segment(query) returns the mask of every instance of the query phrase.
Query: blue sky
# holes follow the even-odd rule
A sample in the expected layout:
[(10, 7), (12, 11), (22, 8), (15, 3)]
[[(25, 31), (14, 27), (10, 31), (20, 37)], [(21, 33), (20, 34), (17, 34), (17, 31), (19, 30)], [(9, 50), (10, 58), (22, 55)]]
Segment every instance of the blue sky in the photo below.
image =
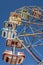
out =
[[(43, 0), (0, 0), (0, 29), (3, 28), (4, 21), (7, 20), (8, 20), (8, 19), (10, 12), (13, 12), (14, 10), (23, 6), (28, 6), (26, 5), (31, 6), (43, 6)], [(10, 65), (6, 63), (7, 62), (2, 61), (2, 54), (5, 49), (6, 49), (5, 42), (6, 42), (5, 39), (0, 36), (0, 65)], [(37, 64), (29, 54), (25, 51), (24, 51), (26, 54), (26, 58), (24, 62), (24, 65), (27, 65), (25, 64), (30, 65), (37, 65)], [(41, 51), (41, 50), (40, 49), (40, 51)]]

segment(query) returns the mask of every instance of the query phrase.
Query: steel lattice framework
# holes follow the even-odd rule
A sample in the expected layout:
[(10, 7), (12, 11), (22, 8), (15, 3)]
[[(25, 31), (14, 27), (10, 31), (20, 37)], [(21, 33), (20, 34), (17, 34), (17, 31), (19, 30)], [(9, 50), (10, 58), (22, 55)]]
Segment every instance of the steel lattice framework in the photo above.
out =
[[(37, 48), (43, 46), (43, 7), (37, 7), (37, 6), (25, 6), (15, 10), (15, 11), (10, 13), (10, 15), (8, 21), (6, 21), (4, 22), (4, 26), (5, 28), (2, 29), (2, 37), (6, 38), (6, 42), (7, 43), (6, 46), (8, 46), (12, 48), (12, 54), (15, 54), (15, 51), (17, 51), (15, 50), (17, 47), (18, 49), (23, 50), (25, 49), (34, 59), (39, 65), (43, 65), (43, 61), (40, 58), (41, 57), (41, 54), (37, 51)], [(13, 59), (13, 55), (12, 55), (12, 59)], [(12, 60), (11, 61), (12, 63), (11, 64), (13, 64)], [(16, 63), (14, 63), (14, 65), (16, 65)], [(23, 63), (20, 64), (23, 65)], [(15, 42), (17, 43), (15, 44)], [(24, 57), (25, 55), (23, 55)], [(12, 45), (11, 44), (12, 43)], [(33, 50), (35, 50), (33, 51)], [(40, 55), (38, 56), (38, 55)], [(15, 40), (16, 40), (16, 41)], [(13, 41), (13, 42), (12, 41)], [(40, 56), (40, 57), (39, 56)], [(22, 60), (22, 59), (21, 59)], [(10, 61), (9, 61), (10, 62)], [(22, 61), (21, 61), (22, 62)], [(19, 62), (20, 63), (20, 62)], [(18, 64), (18, 63), (17, 63)]]

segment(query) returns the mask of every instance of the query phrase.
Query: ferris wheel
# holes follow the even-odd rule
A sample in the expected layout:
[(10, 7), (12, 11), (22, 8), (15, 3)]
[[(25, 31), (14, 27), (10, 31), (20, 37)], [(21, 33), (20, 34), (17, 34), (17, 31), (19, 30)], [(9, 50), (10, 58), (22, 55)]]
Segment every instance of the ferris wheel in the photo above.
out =
[(28, 53), (29, 54), (31, 55), (33, 59), (37, 62), (38, 65), (43, 65), (43, 59), (42, 61), (40, 57), (42, 57), (40, 52), (38, 52), (37, 48), (41, 48), (39, 47), (43, 46), (43, 7), (29, 6), (25, 6), (23, 7), (22, 7), (18, 9), (17, 9), (13, 12), (11, 12), (9, 17), (8, 21), (5, 21), (4, 24), (4, 28), (2, 30), (2, 37), (6, 38), (6, 46), (10, 48), (11, 48), (11, 52), (10, 50), (5, 50), (5, 52), (3, 54), (2, 59), (6, 62), (10, 64), (16, 65), (19, 64), (23, 65), (23, 61), (26, 61), (24, 59), (26, 58), (24, 53), (22, 52), (16, 52), (16, 49), (20, 50), (20, 51), (25, 49)]

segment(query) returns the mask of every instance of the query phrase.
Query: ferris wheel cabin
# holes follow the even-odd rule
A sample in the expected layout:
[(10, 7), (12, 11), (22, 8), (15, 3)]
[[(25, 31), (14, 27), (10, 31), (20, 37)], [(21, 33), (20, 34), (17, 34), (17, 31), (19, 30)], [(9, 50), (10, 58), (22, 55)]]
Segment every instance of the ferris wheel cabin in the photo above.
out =
[(18, 52), (16, 56), (16, 54), (12, 54), (12, 51), (10, 51), (6, 50), (3, 54), (3, 55), (2, 59), (6, 62), (10, 64), (20, 64), (24, 61), (25, 57), (24, 53), (22, 52)]

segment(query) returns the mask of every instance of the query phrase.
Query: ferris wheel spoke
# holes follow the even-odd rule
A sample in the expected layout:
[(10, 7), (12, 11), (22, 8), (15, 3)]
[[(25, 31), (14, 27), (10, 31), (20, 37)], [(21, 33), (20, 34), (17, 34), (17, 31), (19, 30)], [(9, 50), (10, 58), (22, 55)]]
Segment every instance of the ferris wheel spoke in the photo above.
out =
[(39, 26), (43, 26), (43, 24), (35, 23), (32, 24)]
[[(34, 33), (34, 32), (31, 26), (28, 27), (31, 29), (32, 33)], [(29, 37), (28, 39), (30, 44), (31, 44), (31, 40), (30, 42)]]
[[(31, 27), (34, 32), (40, 32), (40, 30), (43, 31), (43, 28), (42, 27), (39, 29), (38, 30)], [(25, 27), (28, 28), (30, 23), (31, 23), (30, 21), (28, 25), (27, 23), (23, 26), (27, 26)], [(42, 26), (43, 26), (43, 24), (39, 24)]]
[(43, 28), (37, 29), (39, 30), (32, 28), (35, 32), (40, 32), (40, 30), (43, 31)]
[[(37, 62), (41, 62), (41, 61), (32, 51), (31, 49), (30, 51), (30, 49), (26, 47), (27, 46), (21, 43), (23, 46), (27, 51), (35, 60)], [(18, 40), (20, 41), (19, 38)]]
[(31, 29), (31, 30), (34, 35), (34, 32), (31, 26), (28, 27)]
[[(31, 30), (34, 35), (34, 31), (33, 31), (31, 26), (28, 27), (31, 29)], [(39, 38), (38, 41), (41, 41), (42, 42)]]
[[(28, 44), (28, 42), (29, 40), (29, 44), (31, 45), (31, 40), (30, 42), (29, 36), (26, 40), (26, 38), (24, 35), (24, 38), (27, 44)], [(32, 30), (31, 28), (32, 32), (34, 31)], [(27, 40), (28, 39), (28, 40), (27, 42)]]
[[(32, 45), (30, 46), (29, 44), (25, 47), (30, 48), (30, 47), (33, 48), (39, 46), (43, 46), (43, 43), (39, 44)], [(21, 48), (24, 49), (24, 47)]]
[(19, 35), (26, 32), (27, 27), (26, 26), (25, 24), (24, 26), (18, 35)]
[[(34, 35), (34, 32), (32, 28), (31, 27), (30, 25), (29, 27), (31, 30)], [(32, 42), (34, 41), (33, 39)], [(37, 37), (36, 35), (35, 37)]]
[(37, 8), (38, 7), (43, 8), (43, 6), (29, 6), (27, 7), (34, 8), (34, 7)]
[(24, 38), (26, 42), (29, 46), (30, 48), (31, 42), (29, 38), (28, 36), (27, 40), (25, 36)]
[(19, 37), (28, 36), (32, 36), (39, 35), (43, 34), (43, 32), (38, 33), (30, 34), (25, 34), (19, 35)]
[(36, 44), (31, 47), (42, 46), (43, 46), (43, 43), (39, 43), (41, 44)]
[(20, 31), (18, 35), (22, 34), (23, 30), (24, 30), (25, 26), (24, 26), (21, 31)]
[(29, 38), (29, 37), (26, 38), (28, 39), (30, 46), (32, 44)]
[[(31, 44), (31, 47), (28, 43), (27, 48), (33, 47), (31, 48), (33, 48), (37, 46), (43, 46), (43, 44), (39, 43), (41, 44), (38, 44), (39, 41), (43, 43), (42, 39), (43, 40), (42, 38), (41, 40), (39, 40), (33, 44)], [(23, 47), (22, 49), (24, 49)]]
[(25, 25), (29, 24), (27, 25), (32, 24), (40, 26), (43, 26), (43, 24), (36, 23), (35, 21), (31, 21), (33, 22), (29, 21), (28, 22), (26, 21), (21, 21), (26, 23), (27, 24), (22, 24), (20, 25)]
[(38, 42), (42, 42), (43, 43), (43, 41), (42, 41), (43, 39), (37, 39), (39, 40), (33, 44), (32, 43), (33, 46), (38, 44)]
[(34, 48), (34, 51), (41, 57), (43, 56)]
[(37, 8), (43, 12), (43, 9), (39, 7)]
[(27, 45), (28, 43), (28, 42), (25, 36), (24, 38)]

